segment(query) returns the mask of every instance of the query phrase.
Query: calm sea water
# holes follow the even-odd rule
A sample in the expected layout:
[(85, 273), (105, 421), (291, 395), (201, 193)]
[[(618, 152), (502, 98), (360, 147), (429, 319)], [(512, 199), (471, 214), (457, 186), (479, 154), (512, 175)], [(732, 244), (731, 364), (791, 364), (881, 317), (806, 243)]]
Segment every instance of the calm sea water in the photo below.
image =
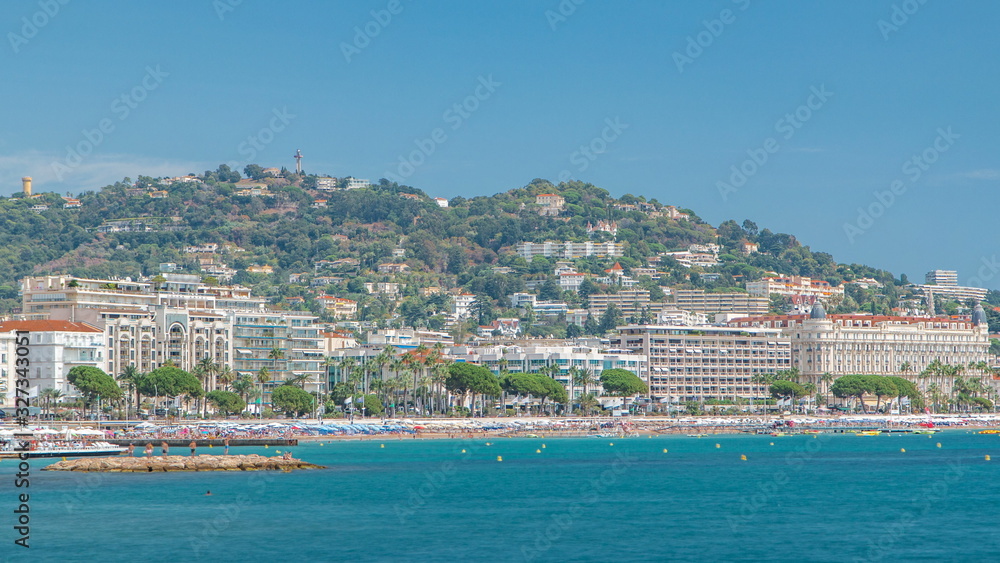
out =
[[(47, 461), (32, 460), (30, 549), (14, 547), (14, 462), (0, 461), (0, 562), (13, 561), (462, 561), (901, 561), (996, 560), (1000, 551), (1000, 436), (950, 431), (931, 436), (713, 437), (494, 439), (489, 447), (484, 440), (331, 442), (293, 447), (294, 456), (330, 467), (324, 470), (286, 473), (82, 474), (38, 471)], [(234, 453), (274, 453), (274, 448), (235, 448)]]

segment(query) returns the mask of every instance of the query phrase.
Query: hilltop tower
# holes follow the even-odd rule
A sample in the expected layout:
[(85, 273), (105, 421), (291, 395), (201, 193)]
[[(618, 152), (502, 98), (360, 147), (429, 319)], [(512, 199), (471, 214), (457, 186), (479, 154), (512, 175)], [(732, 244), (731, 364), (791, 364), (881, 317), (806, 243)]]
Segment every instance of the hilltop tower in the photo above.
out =
[(301, 160), (303, 157), (300, 150), (297, 149), (296, 153), (294, 157), (296, 161), (296, 173), (300, 175), (301, 175)]
[(23, 192), (26, 197), (30, 197), (32, 193), (32, 177), (22, 177), (22, 186)]

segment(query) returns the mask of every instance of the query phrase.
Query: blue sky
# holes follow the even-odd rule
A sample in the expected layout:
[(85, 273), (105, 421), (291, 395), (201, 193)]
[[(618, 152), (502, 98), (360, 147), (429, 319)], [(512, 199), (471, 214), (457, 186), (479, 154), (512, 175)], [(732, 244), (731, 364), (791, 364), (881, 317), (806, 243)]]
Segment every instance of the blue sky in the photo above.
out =
[(34, 176), (36, 190), (79, 193), (127, 176), (199, 173), (220, 163), (292, 166), (294, 150), (302, 149), (306, 172), (401, 180), (435, 196), (488, 195), (526, 184), (534, 178), (574, 177), (618, 194), (631, 193), (690, 208), (714, 225), (731, 218), (788, 233), (843, 262), (862, 262), (920, 279), (928, 269), (959, 269), (960, 282), (1000, 288), (1000, 249), (990, 234), (1000, 175), (1000, 140), (995, 96), (1000, 45), (994, 38), (1000, 4), (987, 2), (879, 1), (850, 3), (738, 0), (671, 2), (552, 1), (313, 1), (213, 0), (158, 2), (6, 1), (2, 19), (5, 110), (0, 116), (0, 193), (17, 191), (21, 175)]

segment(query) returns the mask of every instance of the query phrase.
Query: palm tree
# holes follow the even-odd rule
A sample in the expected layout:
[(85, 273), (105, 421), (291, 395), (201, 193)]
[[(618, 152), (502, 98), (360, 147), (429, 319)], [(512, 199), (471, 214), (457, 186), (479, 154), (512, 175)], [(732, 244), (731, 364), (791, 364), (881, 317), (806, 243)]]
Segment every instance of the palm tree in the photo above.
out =
[(139, 383), (144, 374), (143, 375), (134, 364), (130, 364), (125, 367), (119, 376), (119, 381), (124, 382), (127, 391), (129, 395), (129, 403), (131, 403), (131, 393), (135, 391), (135, 408), (138, 409), (141, 399), (139, 389)]
[(262, 419), (264, 398), (265, 394), (264, 385), (271, 380), (270, 374), (266, 367), (261, 367), (256, 376), (257, 383), (260, 384), (260, 399), (259, 418)]
[[(201, 382), (204, 390), (207, 395), (211, 382), (220, 367), (211, 356), (206, 356), (197, 362), (192, 372)], [(207, 417), (207, 400), (203, 404), (203, 417)]]
[(820, 381), (823, 386), (824, 390), (824, 394), (826, 394), (826, 402), (828, 406), (831, 401), (830, 392), (830, 388), (835, 378), (833, 375), (828, 372), (826, 372), (819, 377)]
[(268, 354), (268, 358), (272, 360), (272, 371), (279, 372), (277, 368), (277, 360), (285, 358), (285, 353), (282, 349), (275, 347), (270, 350)]
[(312, 375), (312, 374), (305, 373), (303, 374), (294, 374), (284, 381), (283, 384), (298, 386), (300, 388), (304, 389), (305, 384), (308, 383)]
[(235, 380), (237, 375), (230, 366), (224, 365), (217, 368), (216, 381), (222, 384), (224, 388), (228, 388)]
[(232, 384), (233, 391), (239, 394), (245, 401), (249, 401), (249, 397), (252, 391), (254, 391), (255, 381), (252, 376), (245, 374), (238, 374)]

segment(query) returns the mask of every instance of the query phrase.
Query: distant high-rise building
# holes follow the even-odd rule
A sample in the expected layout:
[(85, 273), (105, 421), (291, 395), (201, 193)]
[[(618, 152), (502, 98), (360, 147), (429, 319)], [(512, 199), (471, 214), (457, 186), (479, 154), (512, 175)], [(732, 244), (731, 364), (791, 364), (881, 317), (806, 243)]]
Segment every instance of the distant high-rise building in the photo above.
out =
[(958, 278), (957, 271), (943, 270), (934, 270), (929, 272), (925, 276), (925, 283), (928, 285), (951, 286), (958, 286)]

